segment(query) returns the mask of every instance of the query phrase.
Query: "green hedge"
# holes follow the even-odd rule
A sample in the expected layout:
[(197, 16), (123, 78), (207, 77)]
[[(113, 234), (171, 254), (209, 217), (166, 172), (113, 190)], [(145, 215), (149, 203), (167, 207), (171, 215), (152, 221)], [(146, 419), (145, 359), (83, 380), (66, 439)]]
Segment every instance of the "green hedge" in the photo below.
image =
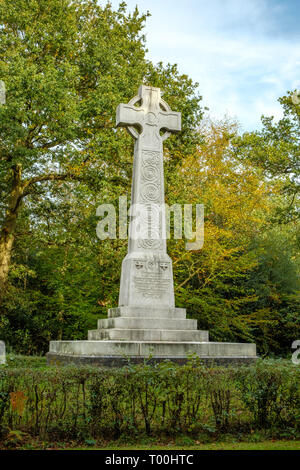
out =
[(9, 353), (10, 354), (6, 354), (6, 363), (8, 367), (13, 368), (36, 368), (45, 367), (46, 365), (46, 357), (44, 356), (28, 356)]
[(192, 358), (187, 365), (179, 367), (167, 362), (155, 366), (151, 365), (130, 366), (119, 369), (100, 369), (93, 367), (75, 367), (13, 368), (6, 366), (0, 366), (0, 428), (3, 436), (10, 430), (19, 430), (44, 439), (62, 439), (96, 437), (117, 438), (123, 433), (137, 437), (145, 433), (156, 435), (163, 433), (171, 436), (180, 433), (195, 435), (201, 433), (248, 433), (255, 430), (289, 431), (294, 437), (299, 431), (300, 405), (299, 388), (300, 368), (291, 363), (274, 361), (258, 361), (255, 365), (236, 368), (204, 367)]

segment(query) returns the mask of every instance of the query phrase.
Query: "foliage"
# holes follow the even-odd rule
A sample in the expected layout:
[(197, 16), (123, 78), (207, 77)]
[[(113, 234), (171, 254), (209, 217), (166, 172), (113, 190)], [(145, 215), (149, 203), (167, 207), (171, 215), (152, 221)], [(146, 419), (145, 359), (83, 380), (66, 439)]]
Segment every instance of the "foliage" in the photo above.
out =
[[(196, 142), (193, 131), (200, 121), (202, 113), (195, 85), (187, 76), (180, 74), (175, 66), (154, 65), (145, 60), (145, 48), (142, 28), (147, 15), (140, 15), (137, 10), (132, 14), (127, 13), (123, 3), (116, 12), (108, 5), (101, 7), (93, 0), (70, 2), (69, 0), (49, 2), (32, 0), (28, 2), (7, 0), (1, 3), (1, 17), (3, 24), (0, 30), (1, 48), (0, 75), (7, 85), (7, 104), (0, 108), (0, 154), (1, 215), (0, 266), (6, 266), (0, 273), (0, 335), (15, 351), (28, 354), (46, 352), (49, 340), (62, 338), (75, 339), (85, 338), (87, 329), (95, 327), (97, 318), (106, 314), (107, 306), (115, 304), (118, 295), (120, 262), (126, 251), (126, 242), (122, 241), (99, 243), (96, 237), (96, 208), (100, 203), (116, 201), (119, 195), (130, 192), (132, 168), (132, 141), (123, 129), (115, 132), (115, 111), (118, 104), (133, 98), (141, 82), (165, 87), (165, 97), (174, 109), (183, 111), (184, 134), (168, 141), (167, 146), (170, 161), (178, 159), (173, 148), (185, 154)], [(18, 193), (17, 201), (11, 195)]]
[[(252, 340), (252, 335), (247, 316), (243, 312), (245, 305), (252, 300), (255, 295), (254, 290), (248, 287), (245, 281), (249, 272), (257, 266), (257, 255), (251, 247), (252, 239), (265, 224), (265, 215), (269, 210), (268, 185), (262, 181), (260, 173), (255, 171), (246, 163), (242, 166), (234, 156), (231, 143), (237, 134), (237, 124), (227, 120), (216, 123), (210, 121), (204, 122), (201, 130), (204, 140), (197, 152), (186, 159), (170, 191), (173, 201), (204, 204), (204, 244), (202, 249), (186, 252), (182, 242), (171, 243), (171, 255), (174, 260), (177, 298), (182, 306), (186, 306), (193, 317), (198, 319), (200, 328), (209, 329), (212, 339), (217, 341)], [(177, 184), (180, 177), (181, 185)]]
[(275, 223), (273, 216), (278, 199), (281, 195), (281, 189), (274, 181), (266, 179), (261, 168), (254, 166), (250, 158), (241, 160), (237, 151), (238, 127), (234, 121), (227, 119), (219, 122), (203, 121), (200, 130), (203, 140), (196, 151), (184, 160), (177, 173), (172, 174), (167, 193), (168, 204), (191, 202), (204, 205), (204, 246), (199, 250), (187, 252), (184, 246), (185, 241), (171, 240), (169, 250), (174, 263), (175, 289), (180, 306), (187, 307), (189, 314), (198, 320), (198, 328), (209, 330), (211, 339), (217, 341), (253, 341), (257, 343), (259, 353), (264, 354), (274, 353), (287, 355), (292, 343), (299, 335), (299, 226), (295, 221), (281, 226)]
[[(299, 383), (295, 382), (293, 368), (289, 367), (284, 363), (276, 363), (259, 361), (255, 368), (247, 369), (246, 368), (240, 369), (236, 375), (239, 387), (241, 391), (241, 399), (252, 413), (256, 424), (262, 428), (276, 425), (285, 428), (289, 426), (299, 414), (300, 404)], [(294, 410), (298, 410), (295, 416)]]
[(263, 170), (266, 177), (271, 178), (279, 183), (284, 198), (277, 203), (276, 219), (282, 223), (286, 223), (299, 218), (299, 183), (300, 169), (299, 164), (300, 158), (300, 101), (294, 99), (295, 91), (282, 97), (278, 100), (282, 106), (284, 116), (276, 124), (273, 117), (262, 116), (262, 121), (263, 127), (262, 131), (257, 131), (250, 133), (246, 133), (241, 137), (237, 138), (235, 144), (235, 150), (238, 157), (243, 161), (247, 160)]
[(29, 369), (36, 368), (45, 367), (46, 365), (46, 357), (42, 356), (34, 356), (16, 355), (12, 353), (7, 353), (6, 356), (6, 365), (10, 368), (31, 368)]
[[(55, 206), (61, 187), (69, 186), (69, 190), (75, 192), (80, 184), (101, 191), (108, 184), (126, 184), (126, 178), (121, 175), (125, 157), (117, 157), (121, 149), (122, 138), (117, 143), (113, 120), (115, 108), (126, 96), (125, 92), (133, 93), (145, 74), (147, 66), (144, 56), (144, 39), (141, 31), (146, 15), (139, 15), (137, 10), (131, 15), (126, 15), (124, 4), (115, 12), (108, 3), (103, 9), (93, 0), (82, 1), (56, 0), (52, 2), (32, 0), (4, 0), (0, 6), (1, 25), (0, 30), (0, 75), (6, 84), (7, 92), (6, 104), (0, 108), (0, 183), (1, 187), (0, 216), (0, 305), (4, 297), (14, 241), (16, 237), (23, 203), (28, 200), (27, 227), (39, 225), (36, 215), (49, 205)], [(117, 165), (113, 171), (113, 160)]]
[(253, 241), (253, 247), (257, 254), (258, 263), (248, 276), (247, 286), (255, 291), (256, 297), (245, 306), (245, 312), (248, 316), (253, 332), (262, 354), (268, 354), (272, 351), (277, 351), (281, 350), (283, 354), (288, 354), (293, 341), (300, 336), (300, 330), (299, 313), (300, 309), (299, 300), (299, 250), (296, 230), (285, 225), (281, 226), (274, 226), (257, 236)]

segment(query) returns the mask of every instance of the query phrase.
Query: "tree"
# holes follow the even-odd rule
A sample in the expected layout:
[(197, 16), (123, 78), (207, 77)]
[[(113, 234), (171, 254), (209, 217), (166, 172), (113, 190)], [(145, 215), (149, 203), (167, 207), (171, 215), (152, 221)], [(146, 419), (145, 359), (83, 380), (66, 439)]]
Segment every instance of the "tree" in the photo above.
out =
[(33, 196), (51, 190), (52, 184), (61, 181), (81, 181), (101, 187), (104, 181), (118, 181), (120, 171), (114, 171), (112, 157), (118, 151), (113, 129), (114, 110), (119, 102), (129, 93), (133, 94), (146, 71), (144, 40), (141, 31), (146, 15), (139, 15), (137, 10), (131, 15), (126, 15), (124, 3), (115, 13), (109, 4), (102, 8), (93, 0), (52, 0), (3, 0), (0, 5), (0, 77), (5, 81), (7, 90), (7, 103), (0, 108), (0, 175), (1, 195), (0, 274), (0, 293), (2, 297), (8, 273), (18, 217), (23, 200), (27, 196)]
[(282, 197), (277, 201), (276, 219), (282, 223), (287, 223), (293, 220), (299, 219), (299, 199), (300, 187), (299, 183), (300, 171), (300, 98), (296, 96), (296, 90), (280, 98), (279, 101), (283, 107), (284, 117), (275, 123), (273, 117), (268, 117), (262, 116), (262, 122), (263, 126), (262, 130), (244, 134), (236, 139), (234, 144), (236, 155), (242, 161), (247, 160), (263, 170), (265, 177), (277, 182), (280, 185)]
[(102, 8), (95, 0), (40, 0), (4, 0), (0, 5), (0, 78), (6, 82), (7, 102), (0, 109), (0, 301), (2, 297), (1, 334), (23, 352), (42, 351), (50, 338), (59, 338), (63, 333), (75, 339), (82, 334), (86, 337), (87, 322), (94, 322), (93, 312), (99, 314), (117, 299), (119, 267), (126, 242), (120, 240), (117, 255), (112, 244), (100, 243), (95, 236), (96, 223), (95, 210), (99, 203), (116, 201), (119, 195), (130, 194), (133, 149), (132, 140), (123, 129), (115, 131), (115, 109), (120, 102), (128, 102), (136, 93), (141, 83), (164, 87), (166, 100), (177, 110), (183, 112), (183, 134), (167, 139), (167, 166), (178, 160), (179, 153), (174, 152), (175, 147), (185, 157), (196, 142), (194, 130), (202, 119), (201, 98), (196, 92), (196, 85), (185, 75), (180, 75), (175, 65), (154, 65), (145, 60), (145, 43), (142, 29), (147, 16), (139, 13), (127, 14), (125, 2), (114, 12), (109, 4)]
[(192, 317), (198, 319), (198, 328), (209, 329), (211, 339), (219, 341), (254, 340), (253, 334), (245, 306), (255, 298), (255, 292), (247, 283), (248, 274), (258, 265), (257, 256), (251, 246), (254, 236), (266, 227), (266, 215), (271, 209), (271, 203), (268, 197), (270, 189), (267, 183), (262, 180), (261, 170), (253, 171), (253, 166), (244, 160), (242, 165), (235, 155), (232, 143), (238, 134), (238, 127), (236, 123), (229, 120), (214, 122), (207, 120), (199, 130), (204, 139), (197, 151), (185, 160), (181, 168), (173, 174), (172, 189), (166, 193), (172, 195), (169, 204), (176, 202), (204, 204), (204, 245), (200, 251), (185, 251), (184, 241), (170, 241), (170, 254), (174, 261), (175, 288), (177, 300), (181, 305), (187, 307)]
[(183, 203), (204, 204), (204, 245), (199, 251), (185, 251), (185, 241), (170, 240), (169, 251), (174, 263), (175, 289), (177, 305), (187, 308), (189, 315), (198, 320), (198, 328), (209, 330), (211, 340), (222, 341), (252, 341), (257, 344), (259, 354), (287, 354), (299, 331), (299, 230), (295, 221), (281, 225), (276, 224), (272, 215), (281, 193), (282, 187), (267, 177), (263, 168), (253, 164), (253, 159), (241, 158), (235, 146), (239, 141), (238, 124), (227, 119), (215, 123), (208, 119), (203, 121), (199, 131), (203, 140), (196, 151), (178, 164), (177, 171), (171, 172), (167, 194), (168, 204)]
[(256, 293), (254, 299), (245, 305), (245, 313), (248, 317), (253, 333), (262, 353), (267, 354), (271, 352), (279, 354), (288, 354), (291, 350), (291, 343), (300, 335), (299, 309), (300, 305), (299, 298), (300, 285), (299, 272), (300, 263), (299, 250), (299, 231), (295, 225), (287, 224), (277, 225), (273, 223), (263, 232), (256, 235), (251, 244), (257, 258), (257, 266), (248, 274), (245, 285)]
[[(147, 15), (140, 15), (137, 8), (132, 15), (126, 13), (126, 4), (122, 3), (117, 11), (113, 11), (109, 3), (104, 7), (99, 6), (95, 0), (40, 0), (3, 0), (0, 5), (0, 77), (5, 81), (7, 90), (7, 101), (5, 106), (0, 107), (0, 183), (1, 187), (0, 214), (0, 299), (3, 294), (8, 274), (18, 218), (25, 199), (30, 200), (31, 209), (37, 205), (41, 208), (46, 198), (54, 200), (62, 185), (67, 183), (73, 192), (78, 185), (86, 184), (95, 191), (106, 193), (109, 185), (128, 189), (132, 168), (132, 145), (124, 131), (115, 132), (114, 116), (117, 105), (132, 98), (142, 82), (156, 86), (162, 83), (167, 85), (166, 98), (184, 111), (183, 125), (186, 130), (200, 121), (202, 114), (199, 104), (201, 97), (195, 95), (196, 86), (185, 76), (178, 73), (176, 66), (154, 66), (145, 60), (145, 47), (142, 29)], [(192, 140), (192, 129), (181, 142), (181, 149)], [(171, 138), (168, 147), (172, 151)]]

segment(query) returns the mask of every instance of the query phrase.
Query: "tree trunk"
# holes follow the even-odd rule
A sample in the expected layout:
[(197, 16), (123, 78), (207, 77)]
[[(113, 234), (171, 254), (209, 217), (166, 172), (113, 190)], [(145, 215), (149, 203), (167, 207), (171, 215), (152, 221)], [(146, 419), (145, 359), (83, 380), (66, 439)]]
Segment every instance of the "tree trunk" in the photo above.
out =
[(5, 290), (11, 259), (13, 244), (14, 242), (16, 225), (18, 213), (24, 193), (24, 185), (21, 180), (21, 166), (16, 166), (13, 170), (13, 176), (11, 192), (4, 222), (0, 232), (0, 306), (5, 294)]

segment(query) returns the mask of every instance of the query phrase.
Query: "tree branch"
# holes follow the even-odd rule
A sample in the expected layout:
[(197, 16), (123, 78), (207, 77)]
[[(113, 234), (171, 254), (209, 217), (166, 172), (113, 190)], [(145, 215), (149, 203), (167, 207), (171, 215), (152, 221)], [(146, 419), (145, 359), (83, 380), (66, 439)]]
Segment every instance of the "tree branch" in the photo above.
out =
[(75, 180), (80, 181), (84, 180), (85, 179), (81, 176), (73, 174), (75, 173), (67, 172), (69, 173), (61, 173), (63, 174), (56, 173), (52, 173), (38, 176), (30, 178), (30, 179), (25, 182), (24, 187), (25, 187), (23, 195), (25, 196), (31, 193), (31, 187), (35, 184), (40, 182), (53, 181)]
[[(62, 143), (61, 142), (60, 140), (54, 140), (54, 141), (43, 144), (40, 146), (35, 147), (38, 149), (49, 149), (54, 147)], [(37, 139), (36, 138), (34, 142), (36, 142), (39, 140)]]
[[(92, 180), (86, 176), (80, 175), (70, 172), (65, 173), (51, 173), (34, 177), (31, 178), (24, 182), (24, 189), (23, 196), (30, 194), (32, 190), (31, 189), (34, 184), (42, 182), (51, 181), (63, 181), (68, 180), (81, 181), (87, 184)], [(115, 184), (126, 185), (128, 181), (121, 177), (117, 176), (114, 176), (107, 181)]]

